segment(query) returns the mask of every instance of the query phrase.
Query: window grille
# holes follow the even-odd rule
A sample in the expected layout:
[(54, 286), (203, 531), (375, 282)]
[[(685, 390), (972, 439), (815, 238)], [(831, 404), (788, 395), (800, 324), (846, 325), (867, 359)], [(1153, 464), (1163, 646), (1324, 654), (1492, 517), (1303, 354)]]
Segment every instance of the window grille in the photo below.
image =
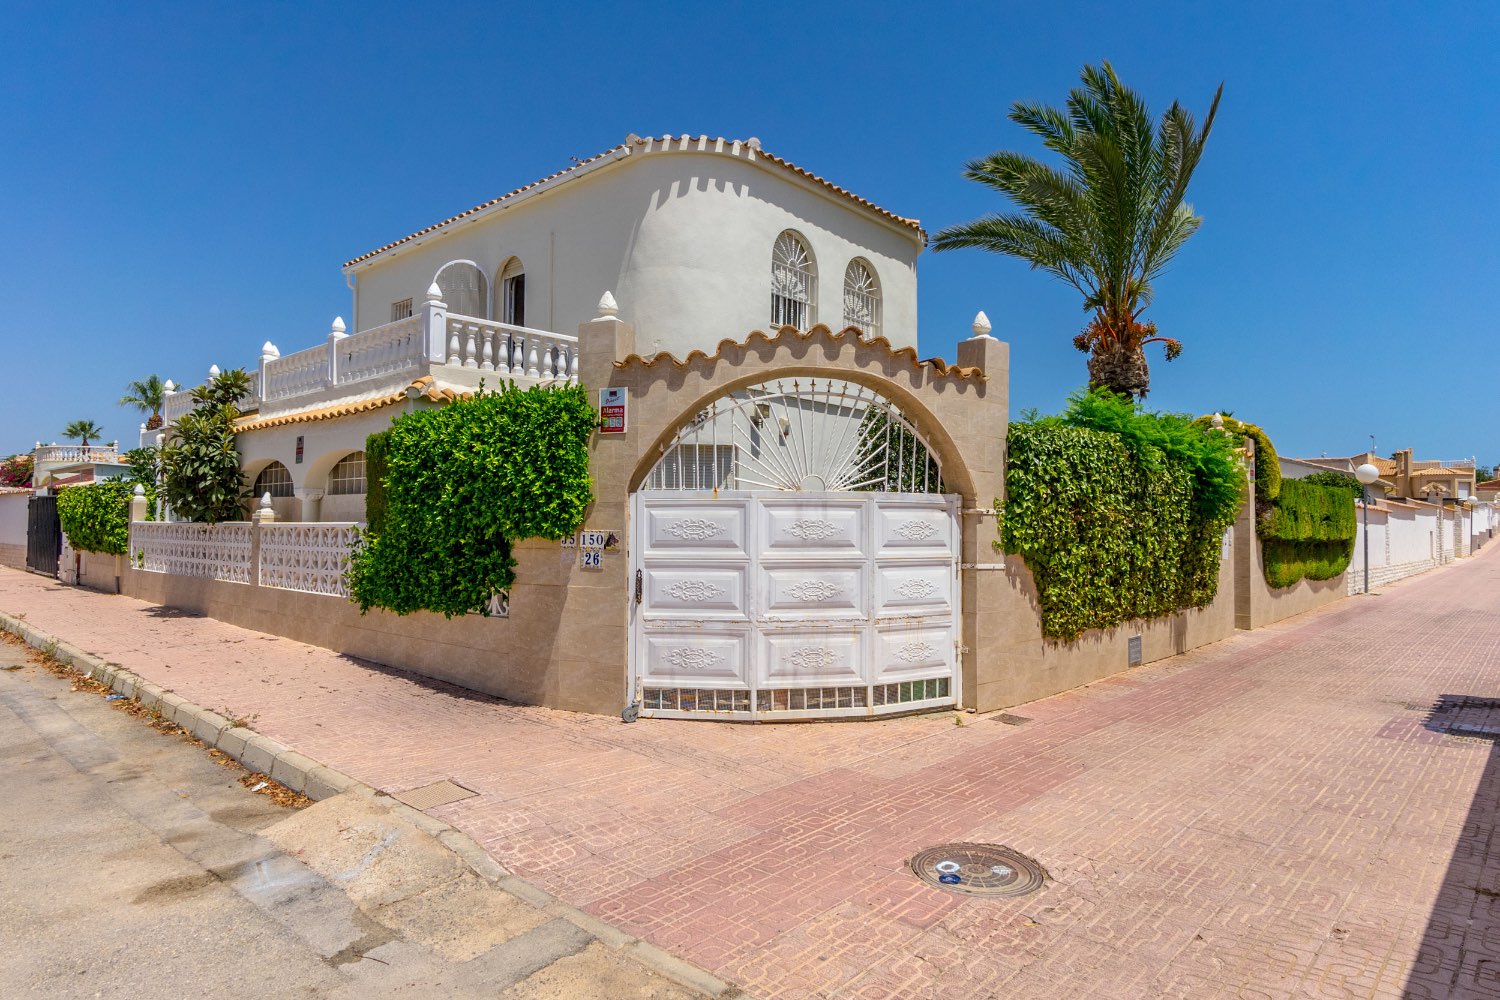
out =
[(292, 476), (286, 466), (279, 462), (274, 461), (257, 475), (253, 488), (253, 496), (258, 499), (268, 493), (274, 498), (292, 497), (294, 493)]
[(364, 494), (366, 490), (366, 471), (365, 452), (359, 451), (350, 454), (339, 460), (330, 473), (328, 495), (345, 495)]
[(435, 278), (449, 311), (456, 314), (487, 319), (488, 286), (484, 273), (473, 263), (466, 261), (453, 261), (442, 267)]
[(873, 339), (881, 334), (881, 294), (879, 285), (872, 267), (864, 259), (856, 258), (849, 263), (844, 279), (844, 326), (859, 328), (867, 339)]
[(390, 318), (393, 323), (403, 319), (410, 318), (413, 314), (413, 301), (410, 297), (393, 303), (392, 302)]
[(671, 490), (720, 490), (733, 488), (735, 449), (734, 445), (719, 445), (691, 442), (675, 450), (675, 462), (659, 462), (649, 477), (647, 488)]
[(525, 290), (526, 278), (523, 262), (518, 258), (513, 257), (504, 264), (501, 274), (500, 322), (517, 326), (525, 326)]
[(773, 328), (788, 325), (804, 331), (816, 321), (814, 305), (816, 298), (816, 268), (807, 245), (799, 235), (788, 229), (778, 237), (773, 248), (771, 292), (771, 323)]

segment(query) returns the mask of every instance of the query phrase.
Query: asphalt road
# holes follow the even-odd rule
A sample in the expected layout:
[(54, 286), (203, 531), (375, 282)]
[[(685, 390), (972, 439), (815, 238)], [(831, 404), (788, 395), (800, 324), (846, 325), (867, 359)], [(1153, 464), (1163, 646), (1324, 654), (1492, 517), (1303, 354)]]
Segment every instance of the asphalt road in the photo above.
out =
[(160, 732), (42, 668), (26, 648), (3, 640), (0, 653), (0, 997), (46, 998), (232, 996), (237, 998), (328, 997), (687, 998), (699, 995), (629, 961), (577, 926), (488, 887), (424, 834), (389, 823), (375, 803), (340, 796), (298, 813), (248, 791), (237, 779), (244, 772), (214, 762), (204, 749)]

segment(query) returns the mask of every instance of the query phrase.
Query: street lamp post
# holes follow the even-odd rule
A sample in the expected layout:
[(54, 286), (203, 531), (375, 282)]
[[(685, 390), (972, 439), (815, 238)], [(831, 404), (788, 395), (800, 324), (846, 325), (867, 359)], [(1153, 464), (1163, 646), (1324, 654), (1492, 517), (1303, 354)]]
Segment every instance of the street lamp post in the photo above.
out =
[(1364, 593), (1369, 594), (1369, 553), (1370, 543), (1368, 525), (1369, 486), (1379, 478), (1379, 472), (1372, 464), (1364, 463), (1354, 470), (1355, 477), (1362, 485), (1362, 493), (1364, 549)]

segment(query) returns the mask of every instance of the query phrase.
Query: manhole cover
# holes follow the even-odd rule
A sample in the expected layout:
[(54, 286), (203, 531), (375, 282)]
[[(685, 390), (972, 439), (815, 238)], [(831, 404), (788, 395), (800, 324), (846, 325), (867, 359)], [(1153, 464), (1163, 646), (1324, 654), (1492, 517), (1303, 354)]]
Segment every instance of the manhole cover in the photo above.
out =
[(1041, 888), (1046, 877), (1045, 870), (1034, 861), (1009, 848), (1000, 845), (957, 843), (925, 849), (911, 858), (910, 867), (920, 880), (939, 888), (954, 892), (975, 895), (1016, 896), (1027, 894)]

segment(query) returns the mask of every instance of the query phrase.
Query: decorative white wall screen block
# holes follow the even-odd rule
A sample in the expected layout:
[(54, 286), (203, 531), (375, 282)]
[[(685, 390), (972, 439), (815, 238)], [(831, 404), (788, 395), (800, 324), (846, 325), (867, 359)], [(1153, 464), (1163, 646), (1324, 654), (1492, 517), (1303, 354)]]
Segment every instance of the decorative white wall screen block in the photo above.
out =
[(137, 522), (132, 524), (130, 534), (130, 556), (137, 567), (145, 571), (247, 584), (251, 582), (251, 526), (247, 523), (223, 523), (214, 525), (180, 522)]
[(261, 586), (317, 594), (349, 597), (346, 575), (350, 554), (358, 537), (355, 524), (337, 523), (273, 523), (262, 525), (259, 558), (259, 582)]

